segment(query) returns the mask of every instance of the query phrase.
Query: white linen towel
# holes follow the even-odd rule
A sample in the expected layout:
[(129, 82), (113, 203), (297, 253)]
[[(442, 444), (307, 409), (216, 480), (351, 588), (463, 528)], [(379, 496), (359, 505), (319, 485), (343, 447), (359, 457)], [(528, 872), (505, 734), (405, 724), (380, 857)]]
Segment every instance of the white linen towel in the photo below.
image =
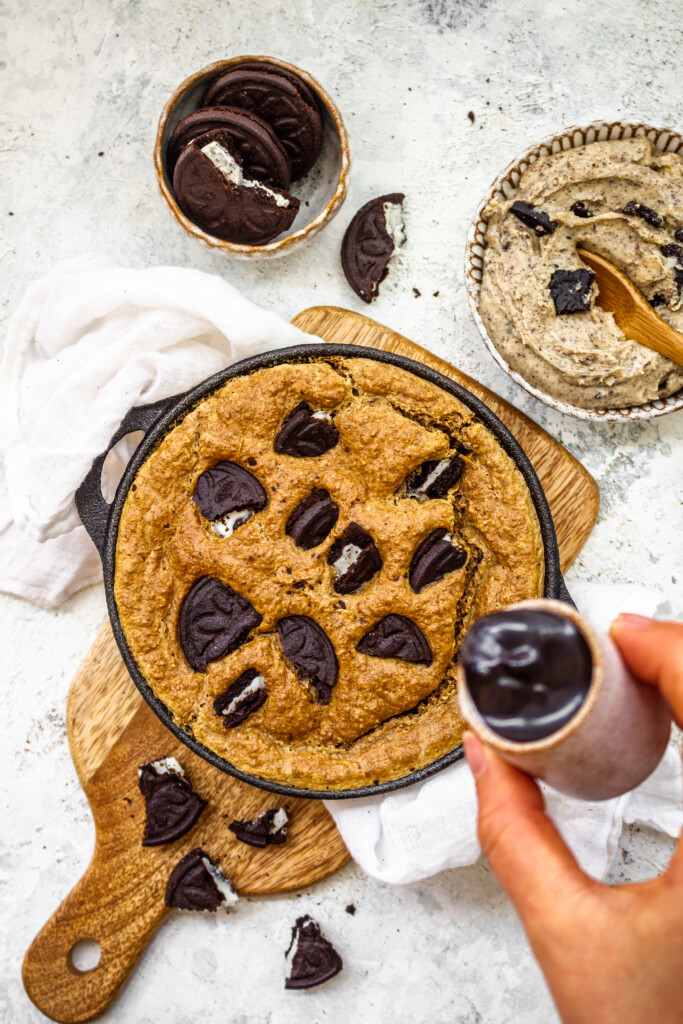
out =
[[(89, 256), (64, 262), (29, 289), (11, 320), (0, 377), (0, 445), (7, 474), (7, 492), (0, 504), (0, 589), (52, 608), (74, 591), (101, 578), (99, 555), (78, 520), (73, 496), (95, 457), (104, 450), (129, 407), (154, 402), (184, 391), (231, 363), (259, 351), (315, 340), (276, 316), (252, 304), (221, 278), (190, 269), (164, 267), (139, 270), (122, 268), (105, 257)], [(351, 853), (366, 873), (389, 882), (410, 882), (447, 868), (473, 863), (480, 853), (476, 838), (476, 800), (471, 772), (463, 761), (431, 779), (385, 797), (326, 802)], [(639, 821), (675, 836), (683, 824), (683, 792), (679, 757), (672, 748), (656, 773), (632, 795), (599, 804), (586, 804), (546, 790), (547, 807), (584, 867), (597, 877), (604, 873), (614, 852), (623, 821)], [(572, 590), (581, 610), (602, 630), (620, 610), (655, 613), (658, 597), (639, 588), (574, 586)]]
[(104, 450), (126, 412), (133, 406), (152, 403), (185, 391), (232, 363), (263, 351), (317, 340), (274, 314), (254, 305), (222, 278), (192, 269), (173, 267), (125, 269), (106, 257), (91, 255), (65, 261), (29, 288), (10, 321), (0, 373), (0, 448), (4, 461), (7, 489), (0, 507), (0, 588), (49, 608), (57, 605), (74, 591), (101, 578), (99, 556), (79, 521), (73, 496), (95, 457)]
[[(476, 836), (477, 802), (473, 777), (465, 761), (457, 763), (424, 782), (387, 795), (353, 800), (325, 801), (353, 858), (367, 874), (390, 883), (410, 883), (442, 870), (475, 863), (481, 852)], [(617, 798), (598, 802), (588, 802), (568, 797), (542, 784), (547, 810), (584, 869), (598, 879), (606, 875), (614, 855), (624, 822), (639, 823), (677, 837), (683, 827), (683, 782), (679, 752), (671, 744), (660, 766), (636, 791)], [(573, 583), (570, 589), (580, 611), (598, 630), (605, 631), (621, 611), (655, 616), (662, 596), (641, 586)]]

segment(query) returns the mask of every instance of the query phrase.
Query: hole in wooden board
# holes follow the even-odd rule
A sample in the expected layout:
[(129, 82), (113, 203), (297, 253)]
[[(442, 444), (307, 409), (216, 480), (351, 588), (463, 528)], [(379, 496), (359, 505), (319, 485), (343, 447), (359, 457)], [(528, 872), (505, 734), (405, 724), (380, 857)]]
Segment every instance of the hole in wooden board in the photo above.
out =
[(111, 503), (115, 496), (117, 488), (127, 465), (135, 450), (144, 437), (144, 432), (139, 430), (129, 432), (114, 445), (107, 455), (102, 468), (101, 481), (101, 488), (104, 499), (107, 503)]
[(80, 975), (87, 974), (93, 970), (98, 965), (101, 955), (101, 948), (99, 943), (95, 939), (87, 938), (78, 941), (73, 945), (67, 956), (67, 966), (71, 972)]

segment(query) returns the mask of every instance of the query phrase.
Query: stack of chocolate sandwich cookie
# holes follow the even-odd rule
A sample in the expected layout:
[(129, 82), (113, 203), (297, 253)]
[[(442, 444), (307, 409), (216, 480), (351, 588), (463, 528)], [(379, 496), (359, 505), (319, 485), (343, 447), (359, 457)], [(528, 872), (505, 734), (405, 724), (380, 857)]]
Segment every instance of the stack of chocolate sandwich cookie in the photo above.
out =
[(290, 228), (299, 210), (299, 200), (288, 191), (291, 185), (309, 172), (320, 155), (323, 139), (323, 122), (317, 99), (307, 84), (291, 71), (265, 62), (249, 61), (229, 67), (210, 82), (199, 108), (178, 122), (168, 142), (167, 155), (175, 196), (182, 211), (202, 230), (220, 239), (237, 244), (265, 245)]

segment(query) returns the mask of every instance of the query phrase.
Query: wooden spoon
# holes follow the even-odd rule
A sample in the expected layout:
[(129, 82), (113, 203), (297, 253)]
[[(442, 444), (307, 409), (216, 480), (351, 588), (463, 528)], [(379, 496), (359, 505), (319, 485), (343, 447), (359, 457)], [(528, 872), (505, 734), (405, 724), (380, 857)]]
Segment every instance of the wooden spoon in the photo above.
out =
[(595, 273), (599, 292), (597, 303), (600, 307), (612, 313), (617, 324), (625, 336), (669, 358), (683, 366), (683, 336), (660, 317), (628, 277), (607, 260), (592, 252), (579, 248), (578, 255)]

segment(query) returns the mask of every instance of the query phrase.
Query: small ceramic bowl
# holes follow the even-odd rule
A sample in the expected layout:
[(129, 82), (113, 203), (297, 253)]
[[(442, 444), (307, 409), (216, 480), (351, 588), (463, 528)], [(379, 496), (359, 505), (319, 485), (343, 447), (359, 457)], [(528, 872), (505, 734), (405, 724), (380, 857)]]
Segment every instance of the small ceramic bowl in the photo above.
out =
[[(167, 102), (160, 117), (155, 146), (154, 159), (160, 190), (177, 221), (193, 236), (240, 259), (259, 259), (276, 257), (293, 251), (311, 238), (334, 217), (345, 199), (350, 163), (347, 133), (339, 110), (322, 86), (308, 73), (289, 63), (267, 56), (242, 55), (210, 64), (183, 81)], [(209, 81), (230, 67), (246, 61), (259, 61), (290, 71), (305, 81), (318, 98), (323, 117), (324, 133), (322, 150), (316, 163), (310, 172), (292, 186), (291, 192), (300, 199), (301, 207), (289, 231), (264, 245), (256, 246), (228, 242), (208, 234), (191, 221), (181, 210), (176, 202), (166, 157), (168, 139), (179, 121), (200, 106), (201, 100)]]
[(509, 199), (517, 190), (521, 176), (539, 157), (599, 141), (623, 139), (645, 134), (659, 150), (683, 154), (683, 135), (669, 128), (659, 129), (640, 122), (615, 121), (611, 122), (597, 121), (585, 126), (568, 128), (531, 145), (500, 172), (480, 202), (467, 239), (465, 263), (465, 276), (471, 311), (484, 343), (497, 363), (513, 380), (530, 394), (552, 408), (584, 420), (615, 421), (650, 419), (683, 408), (683, 389), (665, 399), (658, 399), (641, 405), (610, 409), (585, 409), (559, 400), (534, 387), (509, 365), (490, 339), (480, 314), (479, 304), (487, 223), (484, 212), (488, 204), (495, 199)]

